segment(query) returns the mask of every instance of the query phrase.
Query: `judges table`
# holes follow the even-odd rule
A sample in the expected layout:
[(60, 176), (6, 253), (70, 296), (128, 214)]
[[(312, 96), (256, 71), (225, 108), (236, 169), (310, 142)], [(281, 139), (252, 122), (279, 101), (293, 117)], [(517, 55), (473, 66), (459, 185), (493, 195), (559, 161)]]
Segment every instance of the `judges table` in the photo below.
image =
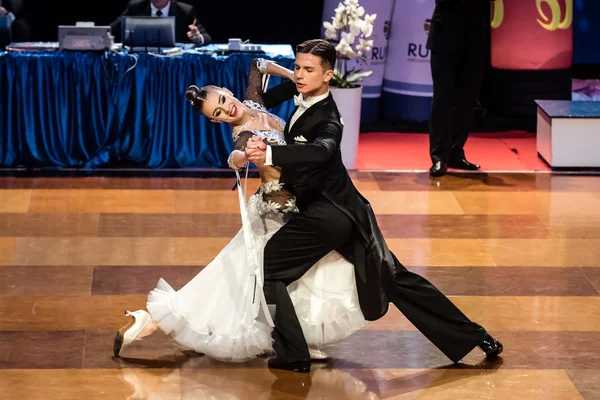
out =
[[(290, 45), (262, 45), (263, 53), (223, 53), (224, 45), (212, 45), (200, 50), (186, 50), (183, 54), (164, 56), (145, 53), (111, 52), (107, 54), (95, 52), (46, 51), (26, 52), (0, 52), (0, 167), (20, 167), (93, 168), (109, 165), (120, 165), (149, 168), (209, 168), (226, 167), (226, 159), (233, 146), (230, 126), (212, 123), (192, 108), (185, 98), (187, 86), (217, 85), (230, 89), (239, 100), (243, 98), (251, 59), (258, 57), (272, 60), (285, 67), (293, 69), (294, 55)], [(293, 110), (293, 101), (288, 101), (271, 111), (286, 119)], [(280, 78), (271, 77), (269, 87), (281, 82)]]

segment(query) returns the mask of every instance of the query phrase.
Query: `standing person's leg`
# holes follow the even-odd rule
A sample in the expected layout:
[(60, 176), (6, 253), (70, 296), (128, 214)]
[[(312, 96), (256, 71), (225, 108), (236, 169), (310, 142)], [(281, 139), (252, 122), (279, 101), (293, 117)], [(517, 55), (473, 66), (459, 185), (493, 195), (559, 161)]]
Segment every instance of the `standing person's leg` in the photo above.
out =
[(320, 259), (331, 251), (341, 246), (349, 240), (353, 231), (352, 221), (342, 212), (326, 199), (320, 199), (311, 204), (299, 214), (295, 216), (270, 239), (265, 248), (264, 257), (264, 290), (267, 303), (276, 305), (273, 331), (274, 349), (279, 356), (269, 364), (274, 368), (290, 369), (308, 373), (310, 362), (308, 347), (287, 289), (288, 285), (301, 277)]
[(481, 34), (474, 34), (468, 38), (463, 60), (460, 66), (457, 78), (457, 86), (458, 86), (455, 109), (453, 119), (453, 133), (450, 157), (448, 162), (450, 166), (465, 169), (477, 170), (479, 166), (466, 162), (464, 147), (472, 127), (474, 114), (474, 110), (478, 100), (485, 70), (486, 54), (487, 47), (485, 38), (489, 37), (482, 31)]
[(433, 176), (443, 175), (446, 171), (446, 164), (436, 168), (436, 163), (440, 162), (444, 164), (448, 163), (451, 151), (453, 134), (452, 129), (452, 119), (456, 97), (456, 78), (458, 73), (458, 69), (459, 58), (457, 53), (449, 53), (432, 50), (431, 55), (431, 69), (433, 84), (433, 95), (429, 126), (430, 155), (433, 165), (431, 172)]

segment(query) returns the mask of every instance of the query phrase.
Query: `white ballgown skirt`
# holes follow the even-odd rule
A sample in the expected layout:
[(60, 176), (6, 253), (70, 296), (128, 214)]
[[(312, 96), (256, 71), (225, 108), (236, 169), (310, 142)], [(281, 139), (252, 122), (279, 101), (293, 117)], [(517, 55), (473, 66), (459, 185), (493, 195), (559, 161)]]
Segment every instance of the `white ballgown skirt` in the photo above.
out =
[[(153, 319), (161, 329), (181, 345), (216, 359), (228, 362), (243, 362), (261, 355), (272, 347), (271, 329), (262, 311), (261, 301), (262, 289), (262, 270), (252, 271), (242, 229), (205, 268), (180, 290), (176, 291), (162, 278), (148, 296), (147, 308)], [(308, 344), (318, 348), (346, 337), (364, 326), (366, 322), (360, 309), (355, 282), (354, 267), (337, 252), (333, 251), (322, 259), (301, 278), (287, 287)], [(246, 207), (248, 220), (251, 227), (258, 265), (262, 266), (263, 250), (268, 240), (284, 223), (282, 213), (266, 210), (260, 194), (254, 194), (249, 200)]]

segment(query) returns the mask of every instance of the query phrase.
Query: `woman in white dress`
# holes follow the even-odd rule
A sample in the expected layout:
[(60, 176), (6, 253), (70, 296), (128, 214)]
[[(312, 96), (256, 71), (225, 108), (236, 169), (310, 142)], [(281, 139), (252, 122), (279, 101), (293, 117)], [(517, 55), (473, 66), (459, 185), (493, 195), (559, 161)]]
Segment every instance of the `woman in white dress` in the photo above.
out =
[[(245, 189), (238, 170), (247, 164), (243, 150), (249, 137), (258, 136), (271, 146), (285, 145), (283, 133), (286, 121), (266, 111), (278, 102), (289, 99), (295, 92), (293, 72), (270, 61), (255, 58), (251, 65), (248, 86), (242, 103), (226, 89), (210, 85), (199, 89), (191, 85), (185, 96), (201, 113), (212, 121), (229, 123), (233, 128), (234, 150), (228, 158), (228, 165), (237, 171), (242, 228), (209, 265), (177, 292), (161, 278), (148, 297), (147, 310), (127, 311), (126, 315), (134, 318), (117, 332), (114, 343), (114, 354), (118, 357), (130, 343), (151, 334), (159, 328), (181, 345), (219, 360), (230, 362), (242, 362), (256, 357), (271, 349), (272, 319), (264, 300), (262, 285), (262, 263), (264, 247), (269, 239), (297, 210), (294, 196), (279, 183), (280, 169), (274, 166), (256, 165), (261, 181), (260, 189), (245, 203)], [(354, 266), (333, 250), (300, 279), (287, 287), (313, 358), (325, 358), (326, 354), (319, 350), (323, 345), (343, 339), (366, 324), (359, 305), (355, 281)], [(265, 79), (271, 74), (291, 80), (264, 93)]]

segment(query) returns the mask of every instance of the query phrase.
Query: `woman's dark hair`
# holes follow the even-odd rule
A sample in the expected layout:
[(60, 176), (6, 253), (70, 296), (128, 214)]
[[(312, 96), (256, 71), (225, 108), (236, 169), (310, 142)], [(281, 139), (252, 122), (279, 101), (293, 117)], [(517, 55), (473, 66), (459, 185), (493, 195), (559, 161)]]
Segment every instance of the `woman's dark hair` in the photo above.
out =
[(296, 47), (296, 53), (312, 54), (321, 58), (321, 64), (324, 70), (334, 69), (337, 56), (337, 52), (334, 46), (329, 42), (325, 40), (321, 39), (311, 39), (313, 40), (308, 40), (300, 44)]
[(186, 94), (186, 99), (192, 103), (201, 113), (203, 108), (204, 103), (207, 98), (208, 90), (220, 90), (221, 88), (217, 86), (213, 85), (207, 85), (200, 88), (194, 85), (188, 87)]

